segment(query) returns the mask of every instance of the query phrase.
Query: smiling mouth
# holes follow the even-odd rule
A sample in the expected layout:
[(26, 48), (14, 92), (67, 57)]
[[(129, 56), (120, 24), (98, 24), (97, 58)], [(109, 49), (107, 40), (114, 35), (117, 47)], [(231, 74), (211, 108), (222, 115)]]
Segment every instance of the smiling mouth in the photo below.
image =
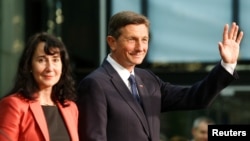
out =
[(53, 76), (42, 76), (47, 79), (53, 78)]
[(131, 55), (134, 57), (143, 57), (143, 54), (141, 53), (136, 53)]

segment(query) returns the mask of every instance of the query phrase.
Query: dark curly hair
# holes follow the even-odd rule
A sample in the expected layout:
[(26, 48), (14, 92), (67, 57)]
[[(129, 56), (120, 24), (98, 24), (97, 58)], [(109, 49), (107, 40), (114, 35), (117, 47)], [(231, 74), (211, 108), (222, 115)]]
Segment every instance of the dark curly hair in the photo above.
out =
[(43, 32), (34, 35), (30, 37), (24, 49), (20, 59), (19, 61), (18, 68), (13, 89), (6, 95), (9, 95), (15, 93), (19, 93), (25, 98), (32, 100), (36, 99), (35, 93), (39, 90), (38, 86), (31, 72), (32, 65), (31, 64), (33, 55), (37, 47), (40, 42), (45, 42), (44, 51), (47, 55), (52, 55), (56, 53), (58, 53), (52, 49), (57, 48), (59, 49), (62, 63), (62, 73), (60, 79), (57, 84), (54, 85), (52, 89), (52, 95), (51, 97), (54, 102), (59, 101), (62, 105), (67, 106), (65, 102), (65, 100), (70, 100), (75, 101), (76, 97), (75, 82), (72, 76), (72, 70), (71, 68), (69, 56), (66, 48), (63, 42), (59, 39), (53, 35)]

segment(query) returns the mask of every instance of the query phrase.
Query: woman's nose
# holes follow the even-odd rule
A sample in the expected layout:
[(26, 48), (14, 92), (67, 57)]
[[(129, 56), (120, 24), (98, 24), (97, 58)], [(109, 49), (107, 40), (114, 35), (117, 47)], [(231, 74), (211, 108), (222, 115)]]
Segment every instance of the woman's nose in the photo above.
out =
[(51, 61), (47, 61), (46, 66), (46, 70), (52, 70), (53, 66), (53, 63)]

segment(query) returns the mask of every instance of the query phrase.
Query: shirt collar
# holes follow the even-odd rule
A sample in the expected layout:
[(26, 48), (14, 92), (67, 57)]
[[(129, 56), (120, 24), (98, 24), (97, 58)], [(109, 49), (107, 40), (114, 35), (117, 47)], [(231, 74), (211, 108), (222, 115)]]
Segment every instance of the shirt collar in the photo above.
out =
[(128, 81), (128, 79), (131, 73), (132, 74), (134, 75), (134, 70), (130, 73), (128, 70), (115, 61), (110, 55), (111, 54), (108, 54), (107, 59), (107, 60), (111, 65), (117, 72), (124, 82), (127, 83)]

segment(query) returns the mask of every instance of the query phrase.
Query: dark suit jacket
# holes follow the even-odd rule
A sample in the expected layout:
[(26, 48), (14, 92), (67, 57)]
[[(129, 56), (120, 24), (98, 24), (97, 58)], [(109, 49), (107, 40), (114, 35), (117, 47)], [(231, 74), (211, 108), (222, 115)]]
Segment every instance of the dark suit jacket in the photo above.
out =
[[(1, 99), (0, 104), (0, 141), (49, 141), (49, 133), (45, 117), (43, 113), (42, 107), (38, 101), (29, 101), (25, 99), (18, 94), (15, 94)], [(78, 112), (76, 104), (72, 101), (68, 101), (70, 106), (64, 108), (58, 101), (57, 106), (61, 113), (67, 127), (71, 141), (79, 141), (77, 129), (78, 119)]]
[(196, 83), (190, 87), (183, 87), (164, 82), (151, 72), (145, 69), (135, 68), (136, 79), (140, 96), (143, 104), (143, 108), (134, 100), (129, 90), (113, 67), (105, 60), (103, 64), (96, 70), (83, 79), (80, 83), (78, 90), (80, 99), (77, 103), (79, 111), (79, 132), (80, 140), (85, 141), (159, 141), (160, 125), (160, 113), (172, 110), (185, 110), (206, 108), (219, 93), (224, 88), (234, 79), (238, 76), (235, 73), (234, 77), (230, 74), (219, 64), (201, 81)]

